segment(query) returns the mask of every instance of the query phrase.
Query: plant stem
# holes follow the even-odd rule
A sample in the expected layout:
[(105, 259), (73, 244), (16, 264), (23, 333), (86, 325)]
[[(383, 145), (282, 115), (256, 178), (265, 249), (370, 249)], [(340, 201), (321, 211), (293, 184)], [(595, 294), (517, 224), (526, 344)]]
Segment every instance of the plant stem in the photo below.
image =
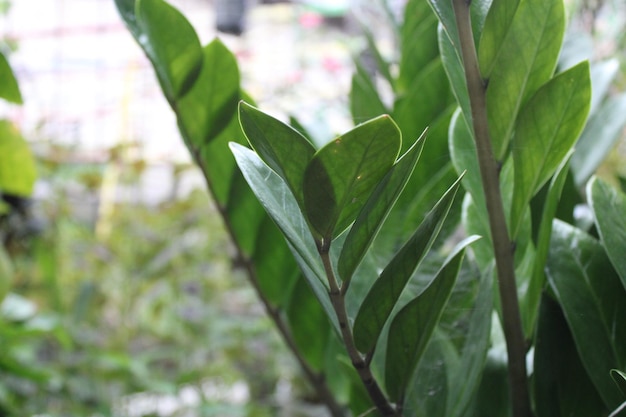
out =
[(333, 270), (329, 252), (329, 248), (322, 248), (319, 251), (328, 280), (330, 289), (329, 294), (331, 302), (336, 314), (344, 343), (349, 357), (353, 365), (366, 389), (371, 400), (384, 417), (401, 417), (401, 413), (390, 404), (371, 372), (369, 365), (358, 351), (354, 343), (352, 328), (349, 322), (344, 298), (345, 294), (339, 286)]
[(473, 128), (482, 182), (488, 215), (498, 277), (498, 285), (502, 309), (503, 324), (508, 356), (508, 372), (514, 417), (532, 417), (527, 380), (525, 343), (519, 307), (514, 267), (513, 244), (509, 237), (499, 183), (499, 165), (493, 154), (488, 128), (486, 100), (486, 86), (480, 74), (471, 24), (470, 9), (471, 0), (453, 0), (453, 4), (460, 42), (460, 47), (471, 107)]

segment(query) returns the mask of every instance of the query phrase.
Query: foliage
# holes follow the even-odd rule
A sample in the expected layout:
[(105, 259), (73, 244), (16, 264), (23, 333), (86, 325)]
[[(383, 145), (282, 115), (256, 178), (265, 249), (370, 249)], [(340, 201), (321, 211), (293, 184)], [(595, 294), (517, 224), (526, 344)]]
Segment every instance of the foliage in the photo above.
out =
[[(376, 63), (374, 70), (358, 59), (351, 94), (351, 108), (356, 127), (317, 149), (298, 125), (289, 126), (242, 101), (238, 110), (239, 122), (249, 146), (237, 128), (237, 100), (246, 96), (238, 90), (234, 59), (217, 39), (205, 47), (204, 63), (196, 59), (202, 49), (184, 17), (160, 0), (117, 0), (122, 16), (154, 65), (165, 94), (178, 117), (181, 134), (202, 169), (241, 257), (249, 261), (248, 277), (307, 376), (333, 415), (343, 415), (342, 402), (355, 414), (410, 415), (532, 415), (553, 415), (570, 410), (575, 398), (588, 415), (606, 415), (624, 400), (622, 387), (625, 362), (623, 261), (623, 196), (598, 179), (587, 187), (601, 241), (554, 217), (572, 221), (571, 208), (583, 199), (571, 180), (580, 188), (595, 170), (625, 122), (600, 109), (611, 75), (604, 64), (579, 63), (557, 68), (566, 25), (562, 0), (474, 1), (470, 8), (465, 1), (408, 1), (401, 33), (397, 76), (377, 49), (372, 34), (366, 35)], [(261, 272), (269, 258), (242, 243), (261, 240), (276, 251), (271, 280), (281, 282), (270, 288)], [(464, 231), (485, 237), (462, 240), (452, 252), (447, 239), (462, 214)], [(331, 393), (322, 381), (337, 361), (345, 365), (341, 383), (333, 382)], [(177, 49), (178, 38), (152, 30), (167, 24), (190, 40)], [(511, 389), (498, 402), (482, 394), (495, 384)], [(393, 97), (388, 108), (377, 89), (381, 79), (391, 87)], [(249, 189), (243, 184), (225, 150), (227, 141)], [(280, 231), (254, 226), (268, 215)], [(551, 362), (560, 343), (568, 343), (566, 357)], [(527, 357), (533, 357), (547, 369), (526, 370)], [(570, 368), (582, 385), (570, 384), (565, 374)], [(286, 308), (287, 318), (280, 311), (296, 302), (311, 313)], [(577, 142), (593, 151), (571, 155)], [(300, 330), (313, 328), (307, 318), (315, 319), (317, 330), (303, 335)], [(462, 210), (454, 201), (456, 193), (464, 194)], [(238, 214), (244, 200), (248, 211), (244, 221)], [(491, 283), (497, 283), (499, 297), (492, 300)], [(472, 256), (464, 258), (465, 247), (472, 242)], [(252, 191), (265, 210), (250, 202)], [(303, 280), (313, 292), (301, 293)], [(527, 375), (531, 375), (535, 390), (529, 390)], [(230, 204), (233, 195), (241, 199), (239, 205)], [(564, 337), (549, 337), (553, 328)], [(590, 145), (589, 137), (602, 138)], [(229, 73), (221, 71), (229, 61)]]

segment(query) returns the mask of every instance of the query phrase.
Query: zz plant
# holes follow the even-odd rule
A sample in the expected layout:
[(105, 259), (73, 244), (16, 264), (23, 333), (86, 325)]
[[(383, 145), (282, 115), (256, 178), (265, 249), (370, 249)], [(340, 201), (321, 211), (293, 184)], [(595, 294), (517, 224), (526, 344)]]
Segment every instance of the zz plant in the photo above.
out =
[[(332, 415), (433, 416), (625, 416), (626, 387), (626, 197), (601, 179), (590, 178), (625, 122), (614, 110), (626, 105), (624, 95), (603, 99), (613, 74), (610, 63), (564, 65), (560, 56), (566, 25), (563, 0), (408, 0), (403, 23), (398, 28), (401, 51), (396, 65), (381, 56), (370, 33), (367, 37), (378, 68), (373, 75), (358, 61), (350, 95), (352, 114), (357, 126), (318, 149), (296, 122), (294, 128), (260, 111), (240, 87), (236, 60), (218, 39), (203, 47), (189, 22), (164, 0), (115, 0), (120, 14), (152, 63), (164, 94), (177, 117), (181, 135), (202, 172), (252, 286), (307, 378)], [(571, 207), (587, 202), (594, 216), (592, 229), (577, 227)], [(380, 98), (377, 78), (389, 84), (394, 95), (390, 106)], [(591, 152), (574, 151), (576, 145)]]

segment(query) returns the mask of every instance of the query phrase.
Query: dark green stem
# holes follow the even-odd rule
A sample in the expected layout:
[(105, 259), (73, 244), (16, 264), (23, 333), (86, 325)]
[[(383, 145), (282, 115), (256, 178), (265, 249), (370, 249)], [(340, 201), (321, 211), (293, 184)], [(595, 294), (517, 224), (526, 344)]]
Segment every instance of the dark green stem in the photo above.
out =
[(370, 398), (376, 407), (384, 417), (401, 417), (401, 413), (391, 405), (379, 386), (372, 373), (368, 363), (358, 351), (354, 343), (353, 332), (348, 318), (344, 296), (345, 294), (339, 286), (333, 270), (329, 252), (329, 247), (318, 246), (320, 255), (322, 259), (329, 284), (329, 295), (337, 318), (344, 343), (349, 357), (352, 363), (367, 391)]
[(498, 285), (502, 309), (503, 327), (506, 340), (508, 357), (508, 372), (514, 417), (532, 417), (527, 379), (526, 362), (526, 350), (518, 299), (514, 267), (513, 244), (509, 237), (499, 183), (499, 165), (494, 156), (488, 129), (486, 98), (486, 86), (480, 74), (471, 25), (470, 10), (470, 2), (466, 0), (453, 0), (454, 9), (471, 108), (473, 128), (482, 182), (488, 214), (498, 277)]

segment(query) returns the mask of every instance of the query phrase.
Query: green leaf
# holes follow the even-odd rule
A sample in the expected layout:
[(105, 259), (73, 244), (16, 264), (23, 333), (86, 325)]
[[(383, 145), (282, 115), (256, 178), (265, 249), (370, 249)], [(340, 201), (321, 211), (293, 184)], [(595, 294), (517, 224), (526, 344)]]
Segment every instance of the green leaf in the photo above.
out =
[(14, 275), (14, 270), (13, 265), (3, 245), (0, 245), (0, 305), (9, 291), (10, 290)]
[(313, 295), (307, 281), (299, 278), (290, 294), (290, 301), (286, 311), (294, 341), (300, 352), (306, 359), (309, 364), (317, 371), (322, 370), (324, 365), (326, 345), (331, 334), (328, 319), (321, 305)]
[(411, 380), (413, 372), (425, 350), (449, 297), (456, 280), (464, 254), (464, 250), (460, 249), (452, 255), (437, 274), (434, 279), (422, 293), (412, 300), (397, 313), (390, 326), (387, 345), (385, 372), (385, 384), (390, 398), (395, 402), (400, 403), (404, 401), (406, 390)]
[(296, 202), (283, 180), (268, 167), (253, 151), (237, 143), (231, 143), (230, 147), (235, 157), (237, 164), (250, 187), (268, 213), (276, 223), (288, 241), (312, 270), (320, 277), (320, 281), (325, 283), (325, 274), (317, 253), (317, 249)]
[(356, 71), (352, 78), (350, 94), (350, 108), (353, 121), (356, 124), (360, 123), (361, 121), (376, 117), (382, 114), (389, 113), (382, 101), (372, 80), (362, 64), (358, 60), (356, 63)]
[(539, 311), (539, 304), (546, 280), (544, 272), (550, 246), (550, 239), (552, 232), (553, 219), (555, 218), (562, 191), (568, 175), (569, 169), (569, 159), (572, 153), (571, 150), (557, 170), (550, 183), (547, 195), (545, 199), (538, 232), (535, 255), (533, 260), (532, 273), (526, 290), (520, 300), (520, 308), (525, 333), (529, 338), (534, 332), (537, 315)]
[(239, 106), (239, 114), (241, 126), (252, 147), (266, 164), (271, 168), (287, 183), (300, 207), (304, 209), (304, 200), (302, 187), (305, 169), (315, 153), (313, 145), (302, 135), (291, 127), (242, 101)]
[(368, 50), (373, 56), (376, 64), (376, 68), (389, 84), (389, 85), (393, 87), (394, 81), (390, 71), (390, 64), (384, 59), (377, 46), (375, 37), (371, 31), (369, 27), (363, 27), (363, 31), (367, 42)]
[[(438, 118), (451, 104), (453, 100), (449, 90), (445, 72), (440, 59), (435, 59), (426, 67), (419, 74), (408, 87), (407, 93), (395, 102), (393, 116), (401, 130), (404, 138), (416, 138)], [(410, 146), (410, 141), (404, 144), (405, 149)]]
[(374, 239), (381, 226), (410, 177), (423, 149), (426, 132), (424, 132), (420, 138), (397, 162), (377, 186), (356, 219), (345, 240), (338, 262), (338, 270), (340, 278), (344, 283), (349, 281)]
[(461, 178), (459, 178), (448, 190), (428, 214), (415, 232), (384, 269), (367, 294), (356, 316), (353, 330), (356, 347), (362, 352), (369, 352), (373, 350), (381, 333), (383, 327), (408, 281), (436, 238), (451, 206), (459, 186)]
[(326, 276), (313, 239), (306, 223), (292, 194), (283, 180), (262, 161), (256, 153), (246, 147), (236, 143), (231, 143), (230, 148), (245, 179), (261, 204), (282, 232), (289, 245), (290, 249), (313, 291), (338, 331), (338, 327), (334, 310), (330, 304), (327, 289)]
[(535, 406), (537, 417), (553, 417), (557, 416), (580, 417), (599, 416), (607, 414), (607, 409), (581, 363), (575, 344), (562, 311), (557, 302), (545, 295), (541, 299), (533, 363), (534, 363), (534, 392)]
[(587, 186), (587, 195), (590, 196), (590, 203), (594, 213), (595, 222), (603, 244), (607, 254), (613, 266), (620, 277), (625, 290), (626, 288), (626, 194), (620, 192), (598, 178), (593, 178)]
[(152, 62), (165, 95), (171, 101), (182, 97), (191, 87), (195, 81), (202, 67), (203, 56), (200, 41), (194, 29), (184, 16), (175, 8), (163, 0), (137, 0), (135, 6), (136, 22), (141, 34), (137, 39)]
[(623, 372), (617, 369), (611, 369), (610, 374), (616, 384), (624, 396), (625, 399), (626, 397), (626, 372)]
[(401, 46), (398, 81), (400, 90), (403, 91), (407, 89), (429, 63), (438, 56), (437, 29), (438, 20), (426, 1), (420, 0), (412, 0), (407, 2), (404, 12), (404, 19), (401, 29)]
[(550, 79), (555, 69), (564, 34), (565, 18), (563, 0), (524, 0), (520, 2), (508, 33), (501, 46), (499, 55), (493, 66), (486, 93), (488, 119), (494, 155), (497, 160), (502, 161), (507, 152), (515, 127), (518, 112), (539, 87)]
[(513, 140), (514, 184), (513, 205), (511, 211), (511, 234), (514, 239), (517, 235), (524, 211), (531, 199), (555, 171), (572, 147), (581, 132), (588, 114), (591, 91), (589, 76), (589, 64), (584, 62), (558, 75), (545, 85), (529, 100), (520, 113), (515, 129), (515, 135)]
[[(462, 349), (459, 353), (459, 360), (453, 366), (449, 366), (450, 380), (457, 382), (450, 384), (446, 415), (450, 417), (457, 417), (464, 416), (469, 405), (474, 397), (480, 383), (489, 347), (494, 296), (493, 285), (494, 271), (490, 270), (482, 274), (469, 320), (469, 328)], [(456, 307), (452, 299), (448, 304), (447, 308), (452, 309)]]
[(22, 104), (23, 102), (17, 81), (8, 61), (4, 54), (0, 50), (0, 98), (3, 98), (8, 101), (18, 104)]
[(0, 192), (21, 196), (30, 196), (32, 192), (37, 176), (35, 161), (28, 144), (20, 134), (13, 124), (7, 120), (0, 120)]
[[(240, 82), (239, 71), (235, 57), (224, 45), (221, 41), (216, 39), (204, 47), (202, 51), (204, 61), (200, 72), (193, 86), (177, 103), (175, 107), (183, 135), (189, 146), (193, 149), (197, 149), (212, 141), (231, 125), (233, 119), (236, 119), (237, 104), (240, 97)], [(239, 129), (238, 123), (235, 128)]]
[(494, 64), (502, 50), (503, 44), (517, 10), (520, 0), (494, 0), (492, 3), (486, 18), (483, 30), (481, 34), (480, 43), (478, 50), (478, 58), (482, 76), (486, 79), (490, 77)]
[(389, 116), (381, 116), (358, 126), (352, 130), (333, 140), (317, 152), (309, 163), (304, 174), (304, 205), (307, 219), (317, 240), (322, 240), (328, 243), (352, 223), (372, 191), (393, 165), (395, 161), (402, 143), (400, 131)]
[(581, 135), (577, 143), (571, 164), (575, 182), (581, 188), (596, 171), (613, 148), (616, 143), (622, 136), (623, 129), (626, 124), (626, 118), (622, 115), (626, 114), (626, 93), (622, 93), (611, 97), (604, 103), (600, 107), (590, 118)]
[(555, 220), (546, 271), (547, 278), (562, 308), (584, 367), (607, 406), (612, 409), (621, 403), (621, 394), (608, 375), (611, 369), (626, 369), (626, 323), (623, 319), (626, 315), (626, 293), (610, 263), (600, 243), (580, 230), (559, 220)]
[(450, 40), (440, 24), (438, 32), (439, 46), (442, 63), (454, 95), (462, 111), (463, 116), (468, 123), (471, 123), (472, 119), (471, 109), (464, 70), (461, 60), (458, 54)]

